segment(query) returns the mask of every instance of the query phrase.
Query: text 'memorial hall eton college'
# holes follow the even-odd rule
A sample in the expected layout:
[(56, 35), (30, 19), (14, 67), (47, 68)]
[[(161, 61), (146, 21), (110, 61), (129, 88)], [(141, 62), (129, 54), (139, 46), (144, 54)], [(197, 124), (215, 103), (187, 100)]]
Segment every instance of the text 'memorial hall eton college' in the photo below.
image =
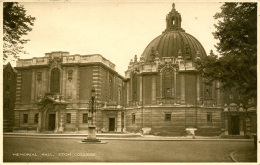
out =
[(167, 135), (184, 136), (187, 128), (196, 128), (196, 135), (208, 136), (227, 135), (250, 135), (256, 132), (256, 108), (245, 108), (236, 97), (230, 98), (230, 95), (221, 91), (219, 82), (208, 83), (196, 69), (195, 59), (207, 57), (207, 55), (201, 43), (194, 37), (186, 32), (181, 26), (182, 19), (180, 13), (176, 11), (174, 3), (172, 9), (166, 16), (166, 29), (157, 37), (149, 43), (139, 59), (135, 56), (130, 62), (124, 77), (115, 71), (115, 65), (107, 59), (98, 54), (84, 55), (71, 55), (67, 52), (56, 52), (46, 53), (44, 57), (35, 57), (31, 59), (19, 59), (15, 68), (17, 72), (16, 97), (14, 112), (14, 120), (13, 131), (26, 131), (37, 132), (52, 131), (57, 133), (68, 132), (82, 132), (87, 131), (91, 119), (90, 111), (91, 90), (95, 88), (95, 111), (93, 120), (98, 132), (138, 132), (142, 131), (157, 135)]

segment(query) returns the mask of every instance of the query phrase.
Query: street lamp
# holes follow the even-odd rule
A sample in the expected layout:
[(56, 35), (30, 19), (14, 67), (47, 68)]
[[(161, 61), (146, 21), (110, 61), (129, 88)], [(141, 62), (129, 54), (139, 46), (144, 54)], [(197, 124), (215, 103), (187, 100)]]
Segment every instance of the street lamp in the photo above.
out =
[(93, 120), (94, 116), (93, 113), (96, 112), (94, 105), (95, 105), (95, 89), (94, 86), (91, 90), (91, 96), (90, 107), (89, 111), (91, 114), (91, 124), (93, 127)]
[(91, 100), (89, 102), (89, 111), (91, 114), (91, 123), (88, 127), (88, 135), (87, 139), (82, 140), (82, 142), (102, 142), (96, 138), (96, 127), (93, 122), (94, 115), (93, 115), (95, 111), (96, 113), (95, 106), (95, 90), (94, 86), (91, 90)]

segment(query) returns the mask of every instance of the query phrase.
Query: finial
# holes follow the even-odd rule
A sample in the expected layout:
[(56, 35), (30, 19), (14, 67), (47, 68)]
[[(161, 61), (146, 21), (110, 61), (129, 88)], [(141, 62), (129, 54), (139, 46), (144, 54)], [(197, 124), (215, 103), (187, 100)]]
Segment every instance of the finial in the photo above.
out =
[(175, 9), (175, 3), (172, 4), (172, 9)]
[(134, 59), (134, 63), (137, 63), (137, 55), (135, 55)]

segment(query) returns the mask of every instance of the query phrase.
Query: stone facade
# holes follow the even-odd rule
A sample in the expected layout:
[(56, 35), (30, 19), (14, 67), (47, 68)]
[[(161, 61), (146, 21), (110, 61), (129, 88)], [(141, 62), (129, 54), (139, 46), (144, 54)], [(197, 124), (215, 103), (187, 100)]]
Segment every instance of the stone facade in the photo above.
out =
[(51, 53), (46, 53), (45, 57), (29, 59), (18, 60), (16, 69), (18, 77), (15, 113), (15, 130), (49, 131), (61, 132), (66, 131), (83, 131), (88, 129), (90, 117), (90, 106), (89, 102), (91, 98), (91, 88), (95, 87), (95, 104), (96, 114), (94, 117), (94, 121), (98, 129), (105, 132), (109, 131), (123, 131), (122, 116), (123, 110), (122, 106), (123, 102), (123, 97), (122, 93), (124, 84), (123, 79), (115, 70), (115, 65), (100, 55), (71, 55), (67, 52), (53, 52)]
[(15, 105), (16, 87), (16, 70), (12, 67), (10, 63), (7, 63), (9, 64), (3, 66), (3, 130), (4, 132), (8, 132), (13, 130), (14, 120), (14, 109)]
[[(256, 108), (243, 107), (236, 94), (223, 93), (220, 89), (221, 84), (217, 82), (208, 82), (196, 69), (196, 60), (207, 56), (203, 47), (197, 39), (186, 32), (181, 26), (181, 16), (173, 4), (172, 9), (166, 16), (166, 28), (163, 33), (150, 42), (139, 59), (135, 56), (130, 62), (124, 78), (115, 71), (115, 65), (100, 55), (71, 55), (67, 52), (56, 52), (46, 53), (44, 57), (18, 60), (17, 65), (17, 80), (14, 131), (53, 131), (57, 133), (68, 132), (86, 132), (92, 118), (98, 132), (142, 132), (147, 134), (185, 136), (188, 132), (203, 136), (234, 135), (250, 135), (256, 132)], [(90, 102), (93, 88), (95, 89), (95, 103)], [(93, 119), (90, 111), (93, 105), (95, 111)]]

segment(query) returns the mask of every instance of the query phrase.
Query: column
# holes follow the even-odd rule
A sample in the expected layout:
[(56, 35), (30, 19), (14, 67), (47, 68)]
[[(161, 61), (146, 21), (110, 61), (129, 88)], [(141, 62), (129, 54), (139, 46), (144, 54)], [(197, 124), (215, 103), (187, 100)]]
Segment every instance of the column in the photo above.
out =
[(216, 90), (217, 94), (217, 105), (220, 106), (221, 106), (221, 102), (220, 93), (220, 88), (219, 90), (220, 86), (220, 84), (218, 81), (216, 84), (216, 88), (217, 92)]
[(152, 104), (155, 104), (156, 102), (156, 77), (155, 76), (156, 75), (152, 76), (152, 92), (151, 90), (152, 94)]
[(139, 91), (140, 96), (139, 99), (140, 97), (139, 101), (140, 99), (139, 105), (142, 105), (143, 98), (143, 94), (142, 91), (143, 89), (142, 88), (143, 78), (141, 74), (140, 79), (139, 83), (140, 82), (139, 84), (141, 86), (139, 88), (140, 90)]
[(38, 123), (37, 132), (41, 132), (42, 116), (42, 112), (40, 111), (39, 110)]
[(56, 112), (55, 119), (56, 117), (55, 122), (55, 128), (54, 132), (57, 133), (58, 131), (58, 126), (59, 124), (58, 119), (59, 111), (57, 109)]
[(240, 135), (244, 136), (244, 131), (243, 127), (244, 123), (243, 120), (244, 122), (243, 117), (241, 114), (239, 117), (240, 123), (239, 121), (240, 125)]
[(174, 96), (175, 100), (174, 98), (174, 104), (177, 104), (177, 75), (175, 70), (174, 72)]
[(224, 120), (225, 124), (225, 130), (224, 134), (227, 135), (229, 135), (228, 130), (228, 120), (227, 113), (224, 113), (225, 122)]
[(185, 76), (182, 72), (182, 74), (180, 74), (181, 82), (180, 86), (181, 88), (181, 104), (185, 104)]
[(116, 129), (118, 129), (115, 131), (120, 132), (121, 132), (122, 128), (121, 121), (121, 111), (118, 111), (117, 114), (117, 121), (116, 119), (117, 123)]
[(200, 78), (198, 74), (196, 76), (197, 81), (196, 79), (197, 94), (197, 105), (200, 104)]
[(127, 90), (126, 99), (126, 103), (128, 107), (129, 105), (129, 90), (130, 92), (129, 88), (130, 84), (129, 86), (130, 81), (129, 80), (126, 84)]
[(32, 103), (35, 99), (35, 89), (36, 91), (35, 84), (36, 83), (35, 76), (35, 69), (33, 69), (32, 72), (32, 80), (31, 84), (32, 82), (31, 87), (31, 101)]

